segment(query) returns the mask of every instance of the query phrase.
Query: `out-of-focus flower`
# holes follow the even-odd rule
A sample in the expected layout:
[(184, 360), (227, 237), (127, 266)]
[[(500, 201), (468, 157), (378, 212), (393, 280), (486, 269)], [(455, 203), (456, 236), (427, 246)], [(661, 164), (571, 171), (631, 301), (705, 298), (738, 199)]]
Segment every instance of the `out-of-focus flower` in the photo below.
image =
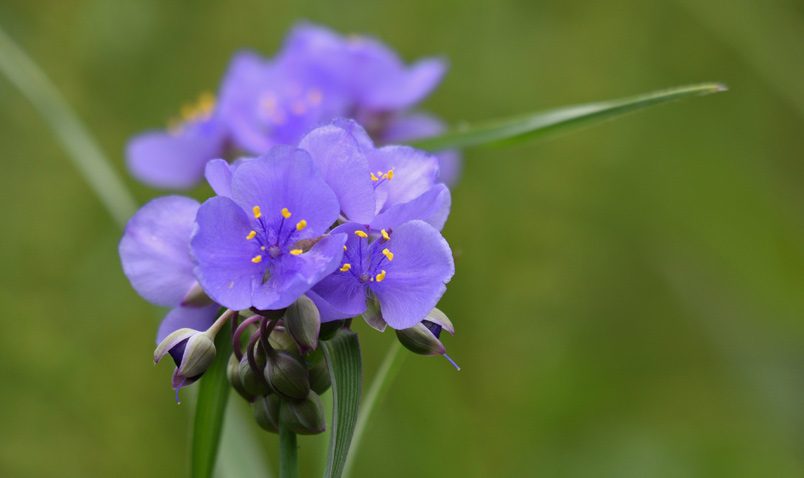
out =
[(235, 310), (253, 307), (259, 310), (275, 310), (287, 307), (324, 277), (336, 269), (340, 261), (346, 236), (342, 234), (326, 234), (338, 217), (339, 208), (336, 196), (323, 180), (306, 152), (291, 147), (274, 147), (263, 157), (245, 162), (233, 172), (231, 182), (231, 197), (220, 196), (207, 200), (199, 209), (196, 220), (197, 225), (191, 240), (191, 249), (196, 264), (195, 275), (208, 295), (218, 303)]

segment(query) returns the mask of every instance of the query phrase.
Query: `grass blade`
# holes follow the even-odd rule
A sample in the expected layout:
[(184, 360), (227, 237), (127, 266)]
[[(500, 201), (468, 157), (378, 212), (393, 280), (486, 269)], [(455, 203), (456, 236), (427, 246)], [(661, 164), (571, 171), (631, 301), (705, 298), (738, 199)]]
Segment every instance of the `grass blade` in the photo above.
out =
[(705, 83), (668, 89), (622, 99), (566, 107), (468, 126), (460, 127), (439, 136), (417, 140), (409, 143), (414, 147), (434, 151), (491, 144), (498, 144), (533, 139), (547, 134), (601, 122), (649, 107), (690, 97), (707, 95), (728, 90), (724, 85), (717, 83)]
[(321, 342), (326, 358), (332, 383), (333, 405), (333, 412), (325, 478), (340, 478), (344, 469), (356, 424), (361, 391), (361, 381), (362, 367), (360, 349), (357, 334), (349, 330), (342, 329), (333, 339)]

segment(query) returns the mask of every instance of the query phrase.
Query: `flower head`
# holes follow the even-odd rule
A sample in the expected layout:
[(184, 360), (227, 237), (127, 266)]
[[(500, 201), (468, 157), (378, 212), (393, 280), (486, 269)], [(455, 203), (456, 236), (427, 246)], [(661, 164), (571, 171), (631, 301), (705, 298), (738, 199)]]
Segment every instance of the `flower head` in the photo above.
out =
[(280, 309), (288, 306), (337, 267), (343, 253), (342, 247), (346, 237), (342, 234), (326, 234), (340, 213), (336, 196), (319, 175), (306, 152), (291, 147), (275, 147), (265, 156), (245, 162), (231, 174), (231, 197), (219, 196), (208, 200), (199, 209), (196, 221), (197, 225), (191, 241), (191, 248), (195, 262), (195, 274), (207, 294), (217, 302), (231, 309), (256, 308), (260, 310)]
[(336, 228), (332, 233), (348, 233), (343, 258), (338, 270), (320, 282), (309, 294), (320, 310), (322, 321), (329, 321), (362, 314), (367, 309), (366, 301), (376, 299), (382, 320), (395, 329), (406, 329), (422, 321), (433, 308), (446, 290), (446, 286), (454, 272), (454, 264), (449, 246), (437, 230), (423, 221), (416, 220), (407, 222), (392, 230), (376, 230), (351, 223)]

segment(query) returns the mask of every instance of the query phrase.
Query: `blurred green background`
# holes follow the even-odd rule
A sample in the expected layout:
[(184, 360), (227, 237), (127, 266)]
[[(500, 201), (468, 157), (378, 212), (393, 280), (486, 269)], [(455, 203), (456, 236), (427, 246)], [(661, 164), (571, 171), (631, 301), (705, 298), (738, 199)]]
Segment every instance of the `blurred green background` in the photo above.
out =
[[(550, 2), (527, 0), (409, 0), (405, 2), (247, 1), (2, 0), (0, 25), (38, 62), (85, 121), (122, 174), (124, 142), (134, 133), (164, 123), (184, 103), (217, 86), (231, 53), (246, 45), (272, 55), (293, 22), (306, 18), (346, 32), (374, 33), (409, 59), (431, 54), (445, 54), (452, 62), (446, 82), (423, 106), (453, 123), (632, 94), (680, 84), (714, 80), (729, 84), (731, 92), (671, 105), (544, 142), (466, 152), (465, 176), (453, 194), (453, 212), (445, 233), (458, 255), (456, 276), (442, 304), (459, 329), (446, 345), (464, 370), (456, 373), (444, 360), (411, 356), (370, 426), (355, 467), (358, 476), (757, 477), (804, 476), (804, 61), (804, 7), (796, 0)], [(135, 294), (120, 271), (116, 248), (120, 233), (33, 109), (5, 79), (0, 79), (0, 142), (2, 146), (0, 264), (0, 477), (183, 476), (187, 470), (188, 406), (176, 407), (168, 384), (171, 367), (150, 365), (158, 311)], [(374, 333), (359, 323), (367, 378), (371, 377), (394, 335)], [(321, 438), (301, 438), (302, 476), (314, 476), (320, 463)], [(276, 436), (258, 433), (271, 461), (275, 465)], [(141, 202), (159, 194), (126, 179)]]

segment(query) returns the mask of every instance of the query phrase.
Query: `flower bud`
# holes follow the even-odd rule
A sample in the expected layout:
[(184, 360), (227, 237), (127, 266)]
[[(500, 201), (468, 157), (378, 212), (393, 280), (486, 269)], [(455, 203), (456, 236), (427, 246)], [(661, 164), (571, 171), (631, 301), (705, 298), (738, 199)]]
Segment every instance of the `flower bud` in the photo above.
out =
[(248, 392), (243, 385), (240, 374), (240, 363), (234, 355), (231, 354), (227, 365), (227, 377), (229, 382), (241, 397), (250, 402), (254, 400), (254, 395)]
[(278, 350), (283, 350), (295, 354), (299, 354), (299, 347), (289, 333), (281, 326), (276, 326), (271, 333), (268, 340), (271, 347)]
[(202, 307), (213, 304), (213, 301), (207, 295), (199, 283), (195, 282), (182, 300), (181, 306), (186, 307)]
[(322, 433), (326, 428), (326, 420), (323, 406), (319, 396), (315, 392), (311, 391), (303, 401), (283, 401), (280, 407), (280, 419), (282, 423), (295, 433), (303, 435), (310, 435)]
[(303, 355), (317, 348), (320, 328), (321, 323), (319, 310), (311, 299), (303, 295), (292, 304), (287, 310), (285, 314), (285, 324), (289, 333), (299, 346)]
[[(259, 369), (254, 371), (245, 355), (240, 362), (239, 367), (239, 374), (241, 383), (245, 391), (252, 396), (261, 396), (266, 395), (270, 392), (270, 388)], [(266, 362), (265, 355), (261, 352), (261, 348), (257, 347), (254, 351), (254, 355), (257, 363), (260, 369), (264, 368)]]
[(279, 418), (280, 398), (274, 394), (268, 394), (270, 395), (258, 397), (253, 404), (253, 411), (255, 419), (260, 427), (269, 432), (278, 433), (279, 425)]
[(178, 394), (178, 389), (194, 382), (204, 373), (214, 360), (216, 351), (213, 340), (207, 333), (187, 328), (183, 328), (175, 331), (167, 336), (156, 348), (154, 354), (154, 362), (158, 363), (165, 355), (169, 354), (178, 368), (174, 373), (172, 383)]
[(380, 332), (384, 332), (387, 327), (387, 323), (382, 316), (378, 301), (373, 297), (367, 301), (366, 311), (362, 315), (365, 322), (371, 327)]
[[(326, 360), (321, 353), (320, 357), (316, 357), (313, 361), (308, 358), (308, 365), (310, 386), (313, 391), (320, 395), (327, 391), (331, 385), (331, 380)], [(310, 354), (314, 356), (318, 354)]]
[(450, 320), (439, 310), (434, 308), (427, 316), (424, 320), (413, 327), (396, 331), (397, 336), (402, 345), (414, 353), (425, 355), (441, 355), (445, 358), (459, 371), (460, 367), (446, 354), (446, 350), (440, 339), (441, 330), (446, 330), (449, 334), (454, 334), (454, 328)]
[(310, 385), (307, 370), (303, 363), (291, 354), (284, 351), (273, 350), (268, 355), (266, 364), (264, 370), (264, 377), (273, 390), (285, 397), (292, 399), (301, 400), (307, 397), (310, 390)]

